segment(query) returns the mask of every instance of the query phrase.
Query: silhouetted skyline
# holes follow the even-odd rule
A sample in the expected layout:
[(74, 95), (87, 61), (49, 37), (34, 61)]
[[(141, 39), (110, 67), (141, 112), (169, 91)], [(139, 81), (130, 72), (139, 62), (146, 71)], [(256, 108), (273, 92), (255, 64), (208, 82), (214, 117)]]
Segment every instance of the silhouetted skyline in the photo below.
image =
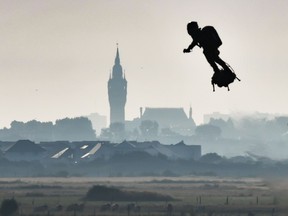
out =
[[(203, 115), (217, 111), (222, 113), (241, 112), (287, 113), (288, 107), (285, 95), (287, 88), (288, 73), (286, 71), (288, 64), (288, 57), (286, 53), (288, 33), (287, 16), (288, 2), (279, 0), (233, 1), (224, 0), (190, 1), (163, 0), (155, 1), (108, 1), (104, 0), (67, 2), (63, 0), (42, 1), (32, 0), (27, 2), (2, 0), (0, 10), (1, 17), (0, 64), (0, 99), (1, 103), (0, 116), (0, 127), (7, 126), (14, 120), (27, 121), (34, 119), (41, 121), (54, 121), (61, 118), (87, 115), (96, 112), (109, 117), (109, 106), (107, 90), (107, 83), (114, 61), (117, 42), (121, 51), (121, 60), (129, 85), (129, 98), (126, 105), (126, 119), (132, 119), (139, 116), (139, 107), (187, 107), (192, 106), (194, 119), (197, 125), (203, 121)], [(233, 83), (233, 92), (222, 89), (213, 93), (210, 86), (211, 70), (204, 57), (198, 50), (186, 56), (182, 52), (183, 48), (192, 41), (186, 34), (186, 24), (192, 20), (197, 20), (200, 27), (210, 25), (215, 27), (224, 44), (220, 48), (221, 55), (241, 77), (242, 83)]]

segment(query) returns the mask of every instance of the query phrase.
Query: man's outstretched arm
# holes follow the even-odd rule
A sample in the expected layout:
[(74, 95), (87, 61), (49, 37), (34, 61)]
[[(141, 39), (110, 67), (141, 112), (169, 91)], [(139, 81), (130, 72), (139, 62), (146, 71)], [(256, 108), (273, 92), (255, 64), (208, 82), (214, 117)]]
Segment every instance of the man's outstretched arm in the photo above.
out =
[(192, 51), (192, 50), (197, 44), (198, 43), (194, 41), (188, 46), (189, 47), (183, 50), (184, 53), (188, 53)]

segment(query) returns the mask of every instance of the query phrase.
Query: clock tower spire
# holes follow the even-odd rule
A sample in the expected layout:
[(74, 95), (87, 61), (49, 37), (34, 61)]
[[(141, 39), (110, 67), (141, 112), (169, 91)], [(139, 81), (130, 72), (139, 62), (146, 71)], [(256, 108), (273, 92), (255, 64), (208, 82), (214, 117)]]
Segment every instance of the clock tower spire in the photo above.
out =
[(117, 47), (115, 60), (112, 72), (112, 76), (109, 78), (108, 83), (108, 92), (110, 108), (110, 124), (118, 122), (121, 123), (125, 123), (125, 108), (127, 93), (127, 81), (125, 77), (123, 76), (123, 72), (122, 67), (120, 63), (120, 57), (118, 45), (117, 43)]

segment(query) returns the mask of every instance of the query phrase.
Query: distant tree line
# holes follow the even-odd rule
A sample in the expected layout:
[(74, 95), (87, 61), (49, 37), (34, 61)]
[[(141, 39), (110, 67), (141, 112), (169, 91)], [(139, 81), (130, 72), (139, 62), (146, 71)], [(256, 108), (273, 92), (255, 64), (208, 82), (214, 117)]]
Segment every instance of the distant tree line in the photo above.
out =
[(22, 139), (28, 139), (35, 142), (40, 141), (55, 141), (62, 140), (73, 141), (94, 140), (96, 139), (95, 130), (93, 130), (91, 121), (85, 117), (78, 117), (76, 118), (68, 118), (57, 120), (54, 125), (52, 122), (42, 122), (35, 120), (29, 121), (25, 123), (18, 121), (14, 121), (10, 124), (10, 128), (5, 128), (0, 130), (0, 140), (5, 141), (16, 141)]
[(131, 138), (136, 140), (140, 139), (141, 140), (157, 140), (157, 138), (159, 134), (159, 124), (155, 121), (149, 120), (145, 120), (140, 122), (139, 128), (134, 128), (134, 130), (132, 131), (126, 131), (125, 129), (125, 125), (124, 123), (116, 122), (111, 124), (109, 128), (102, 129), (100, 137), (111, 141), (120, 142), (124, 140), (125, 139), (131, 139)]
[[(190, 138), (194, 138), (202, 140), (211, 141), (218, 140), (222, 138), (236, 139), (273, 140), (279, 140), (288, 139), (288, 117), (284, 116), (280, 116), (272, 119), (247, 117), (243, 117), (239, 119), (230, 118), (227, 120), (211, 118), (207, 124), (198, 125), (191, 133)], [(5, 141), (16, 141), (22, 139), (28, 139), (36, 142), (39, 141), (55, 141), (64, 140), (71, 141), (94, 140), (96, 139), (96, 134), (89, 119), (84, 117), (80, 117), (76, 118), (68, 118), (57, 120), (54, 124), (51, 122), (42, 122), (35, 120), (26, 122), (14, 121), (11, 123), (10, 128), (6, 128), (0, 129), (0, 140)], [(177, 138), (180, 140), (186, 139), (171, 128), (159, 128), (159, 124), (155, 121), (149, 120), (145, 120), (140, 123), (138, 127), (131, 131), (127, 131), (123, 123), (112, 123), (109, 128), (102, 129), (100, 139), (116, 142), (120, 142), (126, 139), (141, 140), (160, 140), (164, 138), (170, 139)]]
[[(240, 139), (269, 140), (279, 140), (288, 139), (288, 117), (282, 116), (275, 117), (271, 119), (247, 116), (238, 119), (230, 118), (226, 120), (222, 119), (211, 118), (208, 123), (199, 125), (194, 128), (189, 137), (208, 141), (218, 140), (222, 138), (234, 139), (236, 140)], [(178, 140), (184, 139), (186, 138), (172, 128), (159, 128), (158, 122), (150, 120), (144, 120), (140, 122), (138, 127), (136, 127), (131, 131), (127, 131), (125, 128), (125, 124), (120, 122), (112, 123), (109, 128), (102, 129), (100, 137), (102, 139), (116, 142), (120, 142), (126, 139), (141, 140), (161, 140), (161, 138), (178, 138)]]
[(228, 120), (219, 119), (215, 119), (211, 118), (208, 124), (220, 128), (222, 137), (231, 138), (253, 139), (264, 140), (278, 140), (283, 138), (288, 137), (288, 116), (279, 116), (271, 119), (263, 118), (244, 117), (236, 120), (236, 119), (229, 118)]

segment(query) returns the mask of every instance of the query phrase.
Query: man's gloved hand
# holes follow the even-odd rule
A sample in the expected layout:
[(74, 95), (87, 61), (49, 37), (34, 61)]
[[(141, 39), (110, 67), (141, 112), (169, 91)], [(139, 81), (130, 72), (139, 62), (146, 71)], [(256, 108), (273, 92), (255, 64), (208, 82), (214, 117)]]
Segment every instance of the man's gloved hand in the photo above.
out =
[(189, 49), (185, 49), (187, 48), (183, 49), (183, 53), (188, 53), (192, 51)]

